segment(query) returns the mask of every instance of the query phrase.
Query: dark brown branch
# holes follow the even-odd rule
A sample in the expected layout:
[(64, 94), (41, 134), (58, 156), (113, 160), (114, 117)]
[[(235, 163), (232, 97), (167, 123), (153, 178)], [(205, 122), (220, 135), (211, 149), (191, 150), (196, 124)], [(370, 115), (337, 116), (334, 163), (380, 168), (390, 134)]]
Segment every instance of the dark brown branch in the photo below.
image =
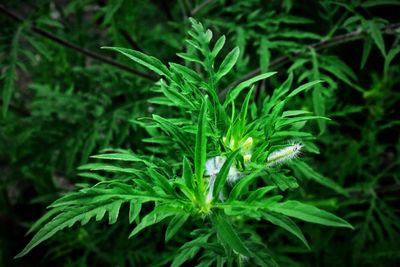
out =
[[(311, 49), (315, 49), (317, 51), (326, 48), (361, 39), (365, 36), (366, 32), (360, 29), (358, 30), (344, 34), (335, 36), (329, 39), (320, 41), (312, 44), (308, 45), (306, 49), (292, 53), (292, 55), (283, 56), (276, 59), (270, 62), (268, 70), (273, 70), (283, 65), (300, 56), (305, 53)], [(243, 76), (222, 90), (219, 94), (220, 97), (223, 97), (227, 92), (229, 90), (241, 82), (251, 78), (261, 73), (260, 67)], [(393, 34), (400, 31), (400, 22), (395, 24), (390, 24), (382, 28), (382, 33), (387, 34)]]
[(133, 49), (138, 51), (143, 52), (143, 51), (140, 47), (134, 40), (131, 36), (126, 30), (120, 29), (119, 30), (120, 33)]
[[(51, 33), (47, 31), (40, 29), (34, 25), (30, 27), (31, 31), (65, 47), (69, 48), (86, 56), (97, 60), (107, 64), (118, 68), (124, 70), (133, 74), (152, 81), (157, 81), (156, 77), (147, 73), (137, 70), (127, 65), (120, 63), (109, 58), (93, 52), (86, 49), (78, 46)], [(18, 22), (23, 22), (24, 20), (23, 18), (5, 8), (4, 5), (0, 4), (0, 12), (6, 15), (14, 20)]]

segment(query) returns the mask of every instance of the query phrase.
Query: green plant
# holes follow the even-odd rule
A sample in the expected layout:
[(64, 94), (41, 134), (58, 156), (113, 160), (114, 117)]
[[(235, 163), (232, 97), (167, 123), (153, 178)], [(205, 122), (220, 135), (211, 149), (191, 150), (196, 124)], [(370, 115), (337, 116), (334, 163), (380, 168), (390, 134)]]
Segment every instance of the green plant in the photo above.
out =
[[(181, 160), (181, 164), (161, 158), (145, 156), (126, 150), (108, 150), (101, 154), (93, 157), (103, 161), (81, 166), (80, 170), (95, 171), (82, 174), (101, 181), (92, 186), (86, 184), (77, 192), (68, 193), (50, 205), (51, 210), (31, 228), (30, 232), (40, 229), (18, 257), (23, 256), (36, 246), (58, 232), (79, 222), (84, 225), (94, 218), (100, 222), (107, 213), (110, 225), (116, 222), (122, 205), (129, 204), (129, 222), (137, 224), (128, 237), (134, 237), (144, 229), (169, 218), (165, 236), (166, 242), (174, 237), (185, 223), (190, 221), (192, 231), (177, 253), (172, 265), (177, 266), (192, 258), (204, 247), (198, 263), (210, 265), (214, 263), (243, 264), (243, 260), (266, 266), (277, 265), (272, 256), (261, 248), (265, 246), (257, 231), (262, 231), (262, 225), (240, 229), (244, 225), (251, 224), (255, 221), (266, 220), (290, 232), (309, 248), (308, 244), (300, 229), (290, 217), (327, 226), (353, 228), (350, 224), (328, 212), (306, 203), (291, 199), (285, 199), (281, 192), (298, 186), (290, 170), (281, 165), (293, 158), (301, 149), (310, 150), (308, 143), (314, 138), (307, 132), (306, 123), (311, 120), (322, 120), (327, 118), (310, 115), (306, 110), (284, 110), (286, 103), (301, 93), (306, 92), (321, 81), (313, 81), (291, 90), (293, 75), (269, 97), (264, 99), (260, 108), (250, 102), (253, 92), (252, 84), (275, 74), (263, 73), (239, 84), (227, 93), (222, 103), (218, 96), (218, 83), (232, 69), (239, 55), (239, 48), (232, 49), (217, 67), (216, 59), (225, 42), (225, 36), (220, 37), (211, 47), (212, 32), (203, 28), (202, 24), (192, 20), (193, 27), (189, 34), (191, 38), (187, 41), (193, 51), (177, 54), (182, 58), (201, 67), (203, 76), (184, 65), (170, 63), (168, 68), (157, 59), (137, 51), (121, 48), (108, 48), (117, 51), (163, 77), (154, 89), (163, 95), (156, 98), (158, 104), (175, 105), (182, 117), (167, 119), (154, 114), (152, 120), (144, 122), (144, 127), (152, 130), (151, 143), (171, 144), (166, 153), (175, 153)], [(289, 167), (310, 173), (314, 172), (306, 163), (294, 160)], [(241, 105), (237, 105), (242, 91), (248, 91)], [(117, 174), (109, 176), (97, 176), (96, 172)], [(300, 140), (292, 144), (286, 144), (288, 140)], [(103, 163), (110, 160), (116, 163), (112, 164)], [(147, 206), (143, 212), (141, 206)], [(197, 121), (197, 128), (192, 125)]]
[[(398, 107), (399, 103), (399, 6), (397, 1), (364, 0), (356, 1), (262, 1), (256, 0), (220, 1), (127, 1), (121, 0), (11, 1), (0, 5), (0, 177), (0, 266), (165, 266), (188, 259), (183, 265), (218, 265), (234, 265), (235, 261), (247, 266), (265, 264), (285, 266), (398, 266), (400, 244), (396, 237), (400, 234), (398, 203), (400, 160)], [(330, 212), (349, 222), (355, 230), (321, 226), (278, 214), (272, 209), (293, 201)], [(247, 258), (235, 253), (224, 237), (229, 236), (223, 220), (231, 227), (247, 250), (258, 255)], [(36, 241), (48, 238), (24, 257), (12, 259), (30, 240), (22, 234), (30, 227), (42, 237), (35, 235)], [(158, 211), (157, 206), (174, 214), (141, 230)], [(260, 202), (271, 198), (265, 209), (247, 208), (231, 206)], [(199, 121), (208, 146), (196, 146)], [(188, 17), (193, 17), (214, 32), (213, 37), (197, 23), (194, 30)], [(42, 220), (34, 223), (52, 202), (54, 206)], [(103, 45), (135, 49), (114, 48), (118, 53), (99, 49)], [(203, 165), (203, 184), (197, 185), (201, 170)], [(141, 194), (154, 197), (138, 200)], [(134, 229), (140, 232), (127, 239)], [(111, 225), (101, 216), (111, 217)], [(138, 205), (130, 209), (131, 202)]]

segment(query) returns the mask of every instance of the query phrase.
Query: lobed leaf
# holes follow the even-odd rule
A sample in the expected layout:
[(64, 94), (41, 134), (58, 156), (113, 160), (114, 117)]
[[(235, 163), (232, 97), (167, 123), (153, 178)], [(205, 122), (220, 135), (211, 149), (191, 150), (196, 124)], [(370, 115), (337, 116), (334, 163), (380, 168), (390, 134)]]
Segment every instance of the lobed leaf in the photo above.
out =
[(96, 221), (102, 219), (105, 213), (109, 211), (109, 220), (110, 224), (114, 223), (117, 219), (120, 207), (124, 201), (118, 200), (110, 202), (108, 200), (106, 203), (102, 202), (96, 204), (98, 205), (89, 205), (81, 207), (71, 208), (62, 212), (57, 215), (50, 221), (46, 224), (36, 233), (32, 239), (27, 245), (20, 253), (16, 255), (16, 258), (19, 258), (25, 255), (35, 247), (46, 240), (50, 238), (60, 231), (67, 227), (72, 227), (75, 223), (80, 222), (85, 225), (91, 218), (96, 217)]

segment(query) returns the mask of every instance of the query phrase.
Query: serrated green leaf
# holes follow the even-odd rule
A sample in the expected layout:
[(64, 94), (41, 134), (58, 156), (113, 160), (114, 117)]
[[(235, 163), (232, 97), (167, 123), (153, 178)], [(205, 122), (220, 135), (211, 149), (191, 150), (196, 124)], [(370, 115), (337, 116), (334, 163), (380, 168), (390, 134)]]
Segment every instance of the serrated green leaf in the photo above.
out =
[(201, 82), (201, 78), (196, 72), (189, 68), (185, 66), (179, 64), (173, 63), (169, 63), (170, 67), (171, 70), (176, 73), (180, 73), (183, 77), (183, 78), (192, 83), (197, 83)]
[(281, 227), (295, 236), (309, 249), (310, 249), (309, 245), (302, 232), (300, 228), (289, 218), (285, 216), (275, 213), (267, 212), (263, 212), (263, 218), (267, 220), (273, 224), (278, 226)]
[(171, 106), (176, 106), (176, 104), (170, 101), (167, 97), (163, 96), (155, 96), (157, 97), (152, 97), (147, 100), (148, 103), (158, 105), (168, 106), (173, 107)]
[(238, 253), (239, 253), (245, 256), (251, 256), (251, 254), (247, 247), (245, 245), (240, 239), (238, 235), (231, 225), (224, 216), (218, 215), (215, 218), (216, 229), (219, 237), (226, 245), (230, 247)]
[(130, 238), (136, 235), (141, 231), (146, 228), (160, 222), (168, 217), (175, 215), (176, 211), (175, 209), (171, 209), (170, 207), (166, 206), (157, 206), (156, 208), (145, 216), (144, 216), (140, 222), (133, 230), (130, 234), (128, 238)]
[(178, 87), (176, 86), (171, 86), (173, 85), (168, 86), (164, 85), (163, 87), (162, 85), (162, 90), (163, 94), (167, 97), (169, 101), (173, 103), (177, 106), (186, 109), (190, 110), (194, 109), (194, 106), (192, 102), (184, 95), (180, 92), (178, 91)]
[(76, 207), (65, 210), (57, 215), (50, 221), (46, 224), (39, 230), (28, 244), (15, 258), (19, 258), (25, 255), (35, 247), (41, 243), (55, 235), (57, 233), (65, 228), (73, 226), (75, 223), (80, 222), (83, 224), (87, 223), (90, 219), (94, 217), (98, 218), (102, 218), (106, 211), (111, 212), (110, 219), (110, 223), (114, 222), (118, 215), (118, 211), (123, 201), (117, 200), (119, 201), (108, 203), (97, 203), (97, 205), (92, 205), (81, 207)]
[(156, 181), (156, 185), (157, 185), (167, 194), (171, 196), (175, 196), (175, 192), (172, 187), (167, 178), (159, 173), (155, 170), (154, 169), (150, 169), (148, 170), (151, 177)]
[(110, 160), (123, 161), (140, 162), (144, 162), (149, 163), (140, 157), (136, 155), (127, 153), (109, 153), (107, 154), (102, 154), (91, 156), (91, 158), (102, 159)]
[(166, 119), (154, 114), (153, 118), (160, 126), (166, 133), (173, 137), (175, 137), (181, 146), (181, 147), (185, 149), (188, 154), (193, 154), (193, 149), (188, 145), (187, 138), (183, 133), (180, 128), (167, 119)]
[(201, 65), (204, 65), (204, 63), (197, 57), (188, 53), (177, 53), (177, 57), (178, 56), (189, 62), (192, 62), (197, 63)]
[(179, 248), (179, 254), (175, 256), (173, 261), (171, 265), (171, 267), (178, 267), (188, 260), (193, 258), (199, 251), (201, 247), (193, 245), (193, 244), (200, 243), (206, 243), (210, 236), (210, 234), (205, 234), (200, 236), (195, 239), (185, 243), (182, 247)]
[(293, 217), (304, 221), (328, 226), (339, 227), (344, 227), (354, 229), (349, 223), (342, 219), (326, 211), (320, 209), (314, 206), (302, 203), (298, 201), (289, 200), (281, 203), (277, 203), (268, 207), (269, 210), (291, 217)]
[(189, 217), (189, 214), (179, 214), (175, 215), (168, 225), (165, 236), (165, 241), (169, 241), (181, 228), (185, 223)]
[(33, 224), (32, 225), (26, 234), (27, 235), (31, 234), (33, 232), (38, 230), (40, 226), (42, 226), (46, 221), (50, 221), (50, 219), (59, 213), (63, 208), (64, 207), (60, 207), (58, 208), (53, 208), (47, 212), (39, 219)]
[(299, 187), (299, 186), (296, 179), (294, 177), (285, 175), (286, 174), (279, 173), (275, 173), (271, 175), (271, 179), (274, 184), (276, 184), (280, 190), (284, 191), (288, 189), (294, 189)]
[(116, 173), (125, 173), (138, 175), (142, 172), (140, 170), (133, 168), (120, 167), (112, 165), (101, 163), (88, 163), (90, 164), (80, 165), (82, 166), (78, 167), (78, 170), (85, 170), (98, 171), (102, 171)]

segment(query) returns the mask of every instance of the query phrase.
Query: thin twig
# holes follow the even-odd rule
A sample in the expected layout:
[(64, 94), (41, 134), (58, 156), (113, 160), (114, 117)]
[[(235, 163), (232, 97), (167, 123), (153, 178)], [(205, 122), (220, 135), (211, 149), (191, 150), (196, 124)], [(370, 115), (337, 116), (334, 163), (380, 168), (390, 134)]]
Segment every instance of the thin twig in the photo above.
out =
[(189, 17), (188, 16), (185, 4), (182, 2), (182, 0), (177, 1), (179, 2), (179, 5), (182, 12), (183, 20), (185, 20)]
[(193, 16), (196, 15), (196, 14), (209, 4), (210, 4), (216, 0), (206, 0), (204, 1), (193, 9), (190, 13), (192, 17)]
[[(359, 29), (349, 33), (338, 35), (326, 40), (324, 40), (308, 45), (306, 49), (292, 53), (292, 55), (288, 55), (280, 57), (270, 62), (268, 70), (273, 70), (283, 65), (300, 56), (311, 49), (315, 49), (317, 51), (326, 48), (361, 39), (365, 36), (366, 32)], [(220, 97), (222, 97), (232, 88), (241, 82), (251, 78), (261, 73), (261, 69), (257, 68), (243, 76), (222, 90), (219, 94)], [(400, 23), (396, 23), (394, 24), (390, 24), (382, 28), (382, 33), (387, 34), (393, 34), (400, 31)]]
[(133, 49), (138, 51), (143, 52), (143, 51), (137, 43), (127, 31), (122, 29), (119, 29), (119, 31), (120, 33)]
[[(97, 60), (110, 65), (129, 72), (133, 74), (152, 81), (157, 81), (158, 79), (154, 76), (150, 74), (137, 70), (127, 65), (120, 63), (109, 58), (93, 52), (86, 49), (78, 46), (51, 33), (47, 31), (40, 29), (34, 25), (30, 27), (31, 31), (48, 39), (54, 42), (76, 51), (86, 56)], [(19, 22), (23, 22), (24, 20), (23, 18), (9, 10), (4, 7), (4, 5), (0, 4), (0, 12), (6, 15), (14, 20)]]

